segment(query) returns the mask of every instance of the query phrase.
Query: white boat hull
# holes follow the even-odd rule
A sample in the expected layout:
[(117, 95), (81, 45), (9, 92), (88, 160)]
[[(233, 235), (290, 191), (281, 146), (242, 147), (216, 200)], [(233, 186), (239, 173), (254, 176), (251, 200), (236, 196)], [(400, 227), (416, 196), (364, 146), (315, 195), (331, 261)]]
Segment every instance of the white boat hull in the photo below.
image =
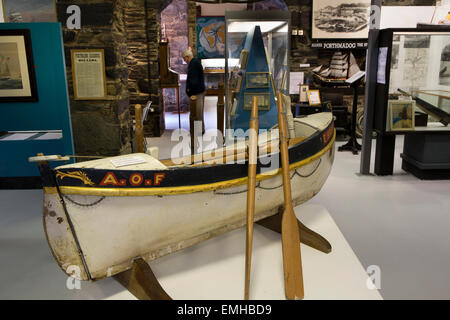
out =
[[(243, 226), (246, 222), (246, 194), (247, 184), (216, 190), (201, 192), (159, 196), (95, 196), (64, 193), (64, 202), (71, 221), (68, 220), (58, 194), (54, 192), (44, 192), (44, 226), (51, 249), (60, 266), (66, 273), (82, 280), (99, 279), (117, 274), (131, 268), (134, 259), (140, 257), (149, 261)], [(330, 172), (334, 157), (334, 142), (327, 150), (314, 160), (291, 171), (292, 197), (295, 206), (308, 200), (320, 191)], [(260, 181), (256, 190), (256, 202), (255, 217), (256, 221), (275, 214), (283, 204), (283, 191), (281, 174)], [(81, 249), (85, 262), (81, 259), (78, 247)]]

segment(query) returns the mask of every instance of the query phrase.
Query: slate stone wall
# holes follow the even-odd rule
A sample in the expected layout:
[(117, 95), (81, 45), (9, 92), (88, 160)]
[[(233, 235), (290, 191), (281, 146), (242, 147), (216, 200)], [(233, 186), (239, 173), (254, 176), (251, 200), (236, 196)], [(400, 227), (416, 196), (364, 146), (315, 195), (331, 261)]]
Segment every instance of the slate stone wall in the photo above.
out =
[[(63, 35), (70, 103), (75, 152), (80, 155), (115, 155), (131, 152), (131, 142), (128, 83), (128, 69), (126, 63), (127, 48), (124, 15), (125, 0), (117, 0), (113, 1), (103, 0), (90, 1), (76, 0), (67, 1), (63, 0), (56, 0), (57, 16), (63, 27)], [(103, 49), (105, 54), (105, 60), (107, 95), (103, 100), (75, 100), (74, 95), (70, 49)], [(81, 10), (81, 30), (69, 30), (66, 26), (67, 19), (70, 15), (66, 13), (68, 5), (78, 5)]]

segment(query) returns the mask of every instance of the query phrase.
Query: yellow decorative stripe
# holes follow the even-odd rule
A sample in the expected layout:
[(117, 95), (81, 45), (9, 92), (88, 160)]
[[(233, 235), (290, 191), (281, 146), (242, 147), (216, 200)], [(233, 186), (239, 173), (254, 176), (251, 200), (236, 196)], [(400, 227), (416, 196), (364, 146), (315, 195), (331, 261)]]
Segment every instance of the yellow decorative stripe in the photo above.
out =
[[(248, 177), (240, 178), (224, 181), (208, 184), (190, 186), (151, 188), (101, 188), (83, 187), (61, 186), (60, 190), (62, 194), (98, 196), (148, 196), (171, 195), (184, 194), (209, 191), (228, 188), (238, 186), (247, 183)], [(327, 146), (321, 151), (310, 157), (290, 165), (290, 170), (294, 170), (311, 162), (319, 158), (329, 150), (335, 142), (336, 132), (334, 129), (333, 137)], [(273, 177), (280, 174), (283, 169), (279, 168), (270, 173), (258, 174), (256, 178), (257, 181), (262, 181)], [(43, 192), (48, 194), (57, 193), (56, 187), (45, 187)]]

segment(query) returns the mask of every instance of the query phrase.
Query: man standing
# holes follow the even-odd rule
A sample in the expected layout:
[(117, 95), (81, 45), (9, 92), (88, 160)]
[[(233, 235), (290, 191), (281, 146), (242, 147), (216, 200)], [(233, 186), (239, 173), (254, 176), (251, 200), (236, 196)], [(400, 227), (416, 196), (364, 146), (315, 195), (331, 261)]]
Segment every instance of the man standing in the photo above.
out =
[(203, 68), (199, 59), (193, 57), (193, 54), (191, 50), (185, 50), (183, 53), (183, 59), (188, 65), (188, 70), (186, 84), (186, 92), (190, 99), (196, 101), (196, 106), (195, 110), (190, 110), (194, 121), (202, 121), (202, 130), (204, 133), (204, 122), (203, 118), (204, 102), (205, 89)]

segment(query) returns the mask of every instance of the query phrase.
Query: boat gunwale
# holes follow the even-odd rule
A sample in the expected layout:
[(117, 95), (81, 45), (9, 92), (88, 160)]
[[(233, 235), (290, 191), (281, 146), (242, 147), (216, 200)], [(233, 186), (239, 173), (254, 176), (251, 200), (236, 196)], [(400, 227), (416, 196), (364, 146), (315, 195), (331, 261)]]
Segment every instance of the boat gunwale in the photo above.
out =
[[(185, 194), (210, 191), (229, 188), (239, 186), (247, 183), (248, 176), (211, 183), (195, 185), (191, 185), (168, 187), (156, 187), (132, 188), (117, 187), (113, 188), (81, 186), (59, 186), (61, 194), (98, 196), (161, 196), (168, 195)], [(309, 140), (317, 138), (316, 133), (320, 138), (320, 135), (331, 127), (333, 127), (333, 135), (324, 148), (312, 155), (299, 161), (290, 164), (289, 169), (292, 171), (313, 161), (324, 155), (334, 144), (336, 136), (336, 131), (332, 122), (323, 130), (315, 133), (306, 139), (293, 146), (291, 149), (297, 148)], [(256, 176), (257, 181), (263, 181), (275, 177), (281, 173), (281, 167), (270, 172), (260, 173)], [(43, 187), (45, 193), (50, 194), (57, 193), (57, 187)], [(161, 173), (168, 170), (160, 170)], [(154, 170), (146, 170), (149, 171), (156, 171)], [(190, 169), (189, 167), (183, 169)], [(198, 166), (192, 168), (198, 168)]]

